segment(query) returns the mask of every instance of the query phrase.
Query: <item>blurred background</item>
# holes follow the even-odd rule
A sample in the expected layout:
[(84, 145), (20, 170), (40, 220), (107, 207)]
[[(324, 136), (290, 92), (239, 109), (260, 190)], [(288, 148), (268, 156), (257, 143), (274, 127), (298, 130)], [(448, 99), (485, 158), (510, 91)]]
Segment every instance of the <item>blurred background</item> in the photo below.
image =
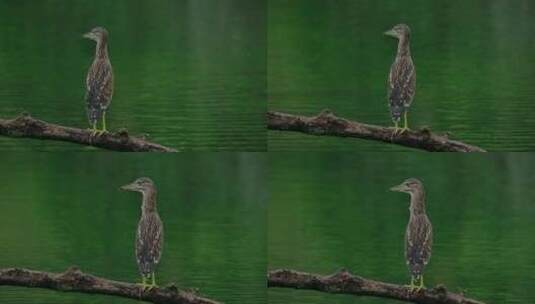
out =
[[(417, 83), (416, 96), (408, 117), (412, 128), (427, 126), (438, 132), (451, 132), (454, 138), (495, 151), (520, 151), (535, 150), (535, 118), (530, 114), (534, 111), (535, 85), (535, 2), (527, 0), (510, 1), (492, 0), (437, 0), (433, 1), (419, 0), (380, 1), (358, 0), (269, 0), (268, 63), (269, 109), (304, 115), (315, 115), (327, 107), (345, 118), (372, 124), (392, 125), (388, 109), (386, 84), (390, 66), (395, 58), (397, 42), (382, 33), (399, 23), (407, 23), (412, 29), (412, 55), (417, 71)], [(269, 150), (359, 150), (363, 151), (396, 150), (408, 150), (402, 147), (363, 140), (308, 136), (297, 133), (270, 131), (268, 135)]]
[[(220, 151), (224, 150), (257, 151), (266, 150), (265, 114), (266, 104), (266, 2), (242, 0), (150, 0), (78, 0), (74, 1), (46, 0), (31, 1), (3, 0), (0, 4), (0, 91), (1, 119), (13, 118), (23, 111), (30, 112), (34, 117), (58, 124), (83, 128), (89, 127), (85, 112), (85, 76), (95, 53), (95, 43), (81, 36), (96, 26), (104, 26), (110, 33), (109, 50), (115, 76), (115, 90), (113, 100), (107, 115), (108, 126), (111, 131), (126, 128), (133, 134), (148, 134), (153, 141), (182, 150)], [(84, 150), (88, 148), (68, 143), (0, 138), (0, 150)]]
[[(0, 258), (0, 268), (22, 267), (59, 273), (76, 264), (82, 271), (115, 280), (130, 282), (140, 282), (134, 251), (135, 232), (140, 215), (141, 194), (120, 191), (119, 187), (141, 176), (147, 176), (153, 179), (158, 189), (158, 209), (164, 225), (165, 239), (162, 259), (156, 274), (160, 287), (175, 282), (179, 288), (198, 288), (202, 295), (226, 303), (266, 303), (265, 275), (266, 269), (266, 220), (265, 165), (264, 156), (257, 154), (183, 154), (179, 157), (149, 157), (138, 154), (89, 154), (82, 153), (58, 154), (2, 153), (3, 169), (0, 173)], [(137, 301), (105, 296), (58, 292), (50, 290), (0, 286), (0, 303), (24, 303), (57, 304), (76, 303), (139, 303)]]
[[(270, 192), (268, 219), (268, 269), (287, 268), (326, 275), (345, 268), (356, 274), (372, 279), (407, 285), (410, 279), (404, 256), (404, 235), (409, 216), (409, 195), (402, 193), (392, 192), (388, 189), (410, 177), (420, 178), (425, 185), (427, 196), (427, 213), (433, 225), (434, 241), (432, 258), (425, 271), (425, 283), (429, 287), (444, 283), (448, 289), (488, 303), (529, 303), (535, 298), (535, 292), (532, 287), (535, 279), (535, 245), (533, 241), (535, 210), (535, 189), (533, 185), (533, 173), (535, 169), (535, 155), (521, 153), (478, 156), (440, 155), (423, 155), (392, 153), (349, 154), (325, 153), (289, 154), (270, 154), (269, 186)], [(269, 288), (268, 295), (270, 304), (379, 303), (393, 303), (389, 300), (277, 288)]]

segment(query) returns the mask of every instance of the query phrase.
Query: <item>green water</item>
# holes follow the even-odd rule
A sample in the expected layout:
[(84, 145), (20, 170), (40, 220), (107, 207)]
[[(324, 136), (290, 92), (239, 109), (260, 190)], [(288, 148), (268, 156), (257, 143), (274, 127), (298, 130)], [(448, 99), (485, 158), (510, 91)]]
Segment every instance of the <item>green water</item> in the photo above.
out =
[[(158, 207), (165, 229), (165, 241), (163, 254), (157, 277), (161, 286), (174, 281), (182, 288), (198, 288), (201, 294), (224, 303), (266, 303), (265, 277), (266, 265), (266, 220), (264, 158), (261, 154), (185, 154), (179, 157), (144, 157), (140, 155), (78, 154), (4, 154), (0, 188), (0, 268), (16, 266), (55, 272), (61, 272), (71, 265), (77, 265), (84, 271), (116, 280), (134, 282), (140, 280), (134, 255), (135, 230), (140, 213), (141, 197), (134, 193), (120, 191), (119, 187), (140, 176), (150, 176), (158, 186)], [(56, 292), (51, 290), (19, 288), (0, 286), (0, 303), (55, 303), (139, 303), (135, 301), (113, 297)]]
[[(427, 191), (427, 211), (433, 225), (434, 235), (433, 255), (425, 273), (426, 285), (445, 284), (451, 291), (460, 292), (487, 303), (531, 303), (535, 297), (533, 286), (535, 278), (534, 234), (535, 202), (535, 190), (533, 186), (533, 173), (535, 169), (535, 156), (527, 154), (509, 154), (482, 156), (383, 154), (309, 154), (270, 154), (269, 186), (270, 192), (268, 219), (268, 269), (289, 268), (315, 273), (330, 274), (344, 267), (364, 277), (402, 284), (408, 283), (409, 278), (404, 259), (404, 233), (408, 217), (409, 198), (406, 194), (387, 191), (391, 186), (399, 184), (408, 177), (418, 177), (423, 181)], [(381, 303), (394, 303), (395, 301), (285, 289), (269, 289), (268, 294), (270, 304)]]
[[(25, 110), (40, 119), (69, 126), (88, 127), (85, 111), (85, 76), (93, 58), (95, 45), (81, 35), (97, 25), (106, 27), (110, 33), (109, 50), (115, 75), (115, 94), (107, 116), (109, 130), (127, 129), (134, 134), (148, 134), (153, 141), (182, 150), (224, 150), (257, 151), (266, 150), (266, 135), (264, 122), (266, 74), (266, 1), (230, 0), (157, 0), (153, 1), (131, 0), (78, 0), (74, 1), (40, 0), (35, 1), (1, 0), (0, 5), (0, 104), (2, 108), (0, 118), (13, 118)], [(86, 148), (72, 144), (0, 138), (0, 150), (85, 150)]]
[[(416, 95), (409, 117), (412, 127), (428, 126), (439, 132), (451, 132), (455, 138), (495, 151), (523, 151), (535, 149), (535, 121), (531, 110), (535, 94), (535, 1), (461, 0), (401, 0), (397, 1), (341, 0), (328, 1), (316, 0), (270, 0), (268, 23), (268, 80), (270, 109), (305, 115), (316, 115), (326, 107), (343, 117), (372, 124), (391, 125), (386, 96), (386, 82), (389, 69), (395, 55), (396, 41), (382, 35), (384, 31), (401, 22), (409, 24), (412, 30), (412, 55), (417, 69), (417, 84)], [(268, 132), (269, 150), (359, 150), (364, 151), (407, 150), (401, 147), (353, 139), (325, 138), (288, 133)]]

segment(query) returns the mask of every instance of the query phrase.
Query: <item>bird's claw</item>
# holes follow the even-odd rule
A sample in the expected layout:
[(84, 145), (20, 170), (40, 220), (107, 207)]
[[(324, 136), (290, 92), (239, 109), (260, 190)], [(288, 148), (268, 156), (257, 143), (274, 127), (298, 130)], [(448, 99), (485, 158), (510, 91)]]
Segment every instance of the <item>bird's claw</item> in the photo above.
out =
[(392, 132), (392, 138), (396, 136), (400, 131), (401, 129), (397, 127), (394, 127), (394, 130)]
[(98, 137), (104, 135), (102, 134), (110, 133), (106, 130), (90, 129), (88, 130), (91, 131), (91, 136), (94, 137)]
[(411, 293), (415, 292), (419, 292), (422, 288), (422, 287), (414, 285), (404, 285), (404, 287), (408, 288)]
[(399, 130), (399, 135), (401, 135), (405, 133), (405, 132), (409, 130), (409, 128), (405, 127)]
[(149, 285), (145, 283), (139, 283), (137, 284), (144, 292), (146, 289)]
[(392, 133), (394, 137), (395, 136), (398, 135), (402, 135), (410, 129), (406, 127), (402, 128), (395, 127)]
[(95, 128), (88, 128), (87, 131), (91, 132), (91, 137), (94, 137), (99, 135), (100, 130), (99, 130)]
[(137, 285), (145, 292), (153, 290), (153, 289), (158, 286), (157, 285), (142, 283), (138, 283)]

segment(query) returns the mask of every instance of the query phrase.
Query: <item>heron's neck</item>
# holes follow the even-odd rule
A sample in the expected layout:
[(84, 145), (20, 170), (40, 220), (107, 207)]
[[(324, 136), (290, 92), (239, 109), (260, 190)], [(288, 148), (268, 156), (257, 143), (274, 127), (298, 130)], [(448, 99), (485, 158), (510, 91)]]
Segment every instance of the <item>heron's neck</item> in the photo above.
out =
[(107, 40), (105, 38), (102, 40), (97, 41), (96, 51), (95, 58), (98, 59), (104, 59), (108, 58)]
[(408, 56), (410, 56), (410, 36), (406, 35), (408, 36), (402, 36), (399, 40), (398, 44), (397, 57)]
[(425, 199), (426, 199), (424, 190), (422, 189), (423, 190), (418, 190), (413, 193), (410, 194), (411, 198), (410, 204), (410, 208), (409, 208), (411, 215), (418, 215), (425, 214)]
[(142, 207), (141, 206), (142, 212), (144, 214), (157, 211), (156, 210), (156, 203), (157, 193), (156, 189), (149, 189), (143, 192), (142, 191), (143, 196)]

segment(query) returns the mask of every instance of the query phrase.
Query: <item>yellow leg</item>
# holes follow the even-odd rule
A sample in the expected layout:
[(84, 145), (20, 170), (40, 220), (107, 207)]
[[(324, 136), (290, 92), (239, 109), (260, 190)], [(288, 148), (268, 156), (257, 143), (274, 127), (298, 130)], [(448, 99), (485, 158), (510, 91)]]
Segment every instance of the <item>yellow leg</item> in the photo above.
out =
[(414, 276), (411, 275), (410, 285), (406, 285), (404, 286), (408, 287), (412, 292), (416, 287), (414, 283), (415, 279), (414, 281)]
[(416, 288), (417, 291), (419, 291), (424, 288), (424, 280), (423, 275), (420, 275), (419, 278), (419, 284)]
[(90, 130), (92, 131), (92, 135), (95, 136), (98, 132), (97, 125), (97, 121), (94, 121), (91, 129)]
[[(102, 123), (103, 129), (101, 130), (96, 129), (95, 131), (94, 131), (96, 135), (101, 135), (107, 132), (106, 127), (105, 116), (105, 112), (103, 112), (102, 119)], [(96, 123), (95, 124), (96, 126)]]
[(156, 283), (155, 274), (153, 271), (151, 274), (151, 284), (147, 285), (148, 289), (148, 290), (152, 290), (153, 288), (157, 287)]
[(140, 286), (143, 290), (144, 291), (151, 285), (147, 284), (146, 279), (146, 278), (143, 274), (142, 276), (142, 282), (139, 284)]
[(404, 126), (402, 130), (401, 128), (400, 134), (402, 134), (406, 131), (409, 130), (408, 123), (408, 113), (406, 110), (404, 113)]
[(395, 124), (393, 133), (394, 135), (397, 134), (400, 129), (399, 128), (399, 123), (396, 119), (396, 121), (394, 121), (394, 125)]
[(103, 133), (107, 132), (106, 125), (106, 121), (105, 116), (106, 118), (106, 113), (104, 110), (102, 118), (103, 127), (102, 132)]

